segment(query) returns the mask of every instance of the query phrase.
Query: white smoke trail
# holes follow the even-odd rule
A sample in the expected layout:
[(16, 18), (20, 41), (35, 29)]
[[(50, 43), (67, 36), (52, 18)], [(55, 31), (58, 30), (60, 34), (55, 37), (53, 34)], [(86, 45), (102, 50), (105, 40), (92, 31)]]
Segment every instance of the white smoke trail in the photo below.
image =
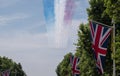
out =
[(55, 37), (56, 35), (55, 40), (56, 44), (58, 48), (62, 48), (60, 47), (65, 48), (67, 45), (68, 38), (68, 34), (67, 27), (66, 29), (64, 23), (63, 19), (64, 21), (64, 16), (65, 4), (66, 0), (55, 0), (55, 21), (56, 19), (55, 26), (56, 30), (55, 33), (56, 31)]

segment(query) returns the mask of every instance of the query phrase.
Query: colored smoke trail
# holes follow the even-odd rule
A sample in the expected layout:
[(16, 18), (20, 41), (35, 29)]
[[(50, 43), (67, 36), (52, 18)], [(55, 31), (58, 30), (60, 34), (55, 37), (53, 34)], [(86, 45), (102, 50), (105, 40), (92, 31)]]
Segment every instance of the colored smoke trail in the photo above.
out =
[[(50, 47), (54, 47), (55, 43), (55, 0), (43, 0), (44, 16), (45, 18), (45, 23), (47, 31), (48, 43), (49, 46), (50, 44)], [(52, 44), (52, 45), (51, 46), (51, 44)]]
[(55, 22), (55, 8), (54, 1), (56, 0), (43, 0), (44, 10), (44, 14), (46, 25), (47, 31), (50, 32), (54, 30)]
[(74, 0), (66, 0), (65, 10), (64, 13), (65, 11), (64, 19), (64, 23), (67, 24), (71, 24), (73, 12), (74, 4)]
[(53, 22), (55, 20), (54, 17), (55, 16), (54, 9), (54, 0), (43, 0), (44, 10), (44, 15), (47, 22)]
[(69, 33), (70, 35), (69, 31), (71, 30), (71, 26), (65, 26), (67, 25), (71, 25), (72, 21), (73, 10), (74, 6), (74, 1), (72, 0), (43, 0), (44, 6), (44, 14), (46, 22), (46, 26), (47, 30), (49, 33), (49, 37), (48, 41), (54, 45), (55, 44), (56, 46), (54, 47), (67, 47), (68, 43), (69, 35), (70, 37)]

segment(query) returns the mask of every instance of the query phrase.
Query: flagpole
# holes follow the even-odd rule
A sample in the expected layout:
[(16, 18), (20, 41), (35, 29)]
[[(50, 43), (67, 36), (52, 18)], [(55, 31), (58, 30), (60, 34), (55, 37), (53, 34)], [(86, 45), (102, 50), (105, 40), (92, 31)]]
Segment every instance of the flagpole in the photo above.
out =
[[(113, 47), (112, 45), (113, 49), (113, 56), (115, 56), (115, 24), (114, 20), (112, 20), (113, 26)], [(113, 58), (113, 76), (116, 76), (116, 67), (115, 62), (115, 58)]]

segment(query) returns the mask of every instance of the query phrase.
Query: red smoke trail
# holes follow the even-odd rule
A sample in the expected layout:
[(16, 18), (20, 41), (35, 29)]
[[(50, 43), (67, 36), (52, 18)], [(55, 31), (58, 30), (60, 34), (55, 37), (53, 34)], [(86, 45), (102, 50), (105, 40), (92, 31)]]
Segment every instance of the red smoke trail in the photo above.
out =
[(71, 24), (73, 12), (74, 4), (74, 0), (66, 0), (65, 10), (64, 13), (65, 11), (64, 18), (64, 23), (67, 24)]

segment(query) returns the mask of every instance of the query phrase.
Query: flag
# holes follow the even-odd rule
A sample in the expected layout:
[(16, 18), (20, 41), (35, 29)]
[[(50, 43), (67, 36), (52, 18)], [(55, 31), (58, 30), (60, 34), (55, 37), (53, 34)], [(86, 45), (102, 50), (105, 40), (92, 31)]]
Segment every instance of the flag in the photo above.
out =
[(78, 57), (70, 56), (70, 63), (72, 67), (72, 72), (73, 76), (79, 76), (80, 73), (78, 65), (80, 60)]
[(107, 51), (107, 46), (109, 38), (112, 28), (111, 28), (107, 26), (103, 26), (105, 25), (92, 21), (90, 21), (90, 29), (91, 35), (92, 49), (94, 53), (94, 55), (96, 62), (96, 66), (98, 70), (98, 71), (101, 75), (102, 73), (103, 75), (104, 69), (103, 69), (105, 65), (105, 59)]
[(2, 72), (2, 76), (9, 76), (10, 75), (10, 71), (8, 70)]

